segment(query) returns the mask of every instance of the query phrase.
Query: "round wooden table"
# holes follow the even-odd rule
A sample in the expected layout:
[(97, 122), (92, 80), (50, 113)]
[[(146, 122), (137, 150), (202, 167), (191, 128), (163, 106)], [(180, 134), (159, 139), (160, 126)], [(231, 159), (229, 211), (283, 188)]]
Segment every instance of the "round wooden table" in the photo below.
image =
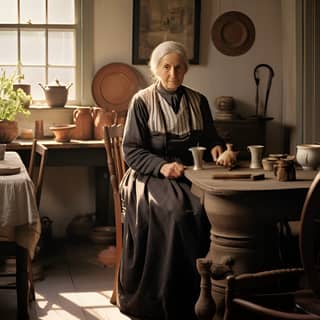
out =
[[(278, 181), (272, 172), (259, 169), (249, 169), (244, 163), (242, 166), (232, 171), (213, 165), (205, 165), (203, 170), (193, 170), (191, 166), (185, 171), (185, 175), (192, 183), (192, 191), (201, 199), (211, 225), (211, 245), (207, 256), (197, 261), (198, 269), (202, 279), (200, 296), (196, 308), (199, 319), (212, 319), (215, 313), (215, 319), (222, 319), (224, 311), (224, 298), (225, 278), (228, 273), (238, 274), (273, 269), (281, 266), (279, 250), (277, 223), (282, 221), (299, 220), (306, 194), (317, 171), (296, 170), (296, 181)], [(232, 174), (244, 173), (250, 175), (264, 174), (264, 180), (240, 179), (232, 178)], [(226, 179), (214, 179), (213, 175), (219, 173), (227, 174)]]

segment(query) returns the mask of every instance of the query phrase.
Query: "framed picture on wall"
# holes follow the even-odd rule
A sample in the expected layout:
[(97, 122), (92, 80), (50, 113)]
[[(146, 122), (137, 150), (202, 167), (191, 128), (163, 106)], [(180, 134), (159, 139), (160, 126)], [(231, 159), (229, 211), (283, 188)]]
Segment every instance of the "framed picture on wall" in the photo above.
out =
[(133, 0), (133, 27), (132, 50), (132, 64), (147, 64), (152, 51), (158, 44), (164, 41), (171, 40), (177, 41), (183, 43), (186, 48), (190, 64), (199, 64), (199, 48), (200, 26), (200, 16), (201, 0)]

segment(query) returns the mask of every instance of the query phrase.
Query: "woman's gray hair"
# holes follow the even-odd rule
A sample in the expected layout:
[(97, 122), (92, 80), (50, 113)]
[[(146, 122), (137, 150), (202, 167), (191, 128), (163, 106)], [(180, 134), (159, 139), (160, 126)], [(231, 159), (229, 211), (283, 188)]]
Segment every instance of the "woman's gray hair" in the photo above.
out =
[(149, 63), (150, 68), (153, 75), (153, 76), (157, 78), (157, 71), (160, 63), (163, 57), (168, 54), (172, 53), (176, 53), (180, 55), (186, 67), (186, 70), (188, 70), (189, 65), (186, 51), (185, 47), (181, 43), (173, 41), (166, 41), (161, 43), (156, 47), (155, 47), (151, 55)]

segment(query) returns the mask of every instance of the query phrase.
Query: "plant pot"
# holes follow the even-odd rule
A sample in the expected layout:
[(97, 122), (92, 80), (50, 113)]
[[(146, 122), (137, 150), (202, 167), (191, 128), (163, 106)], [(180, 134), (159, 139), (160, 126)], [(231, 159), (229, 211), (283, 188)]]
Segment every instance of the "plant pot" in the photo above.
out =
[(16, 139), (18, 135), (18, 123), (17, 121), (1, 120), (0, 121), (0, 143), (9, 143)]

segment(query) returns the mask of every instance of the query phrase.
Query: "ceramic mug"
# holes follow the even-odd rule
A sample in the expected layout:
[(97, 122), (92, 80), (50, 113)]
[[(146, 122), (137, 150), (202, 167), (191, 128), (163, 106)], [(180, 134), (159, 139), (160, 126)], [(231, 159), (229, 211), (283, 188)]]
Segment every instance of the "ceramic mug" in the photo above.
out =
[(194, 164), (193, 170), (199, 170), (203, 168), (203, 154), (206, 149), (205, 147), (197, 146), (195, 147), (194, 147), (189, 148), (189, 151), (191, 151), (193, 156)]

